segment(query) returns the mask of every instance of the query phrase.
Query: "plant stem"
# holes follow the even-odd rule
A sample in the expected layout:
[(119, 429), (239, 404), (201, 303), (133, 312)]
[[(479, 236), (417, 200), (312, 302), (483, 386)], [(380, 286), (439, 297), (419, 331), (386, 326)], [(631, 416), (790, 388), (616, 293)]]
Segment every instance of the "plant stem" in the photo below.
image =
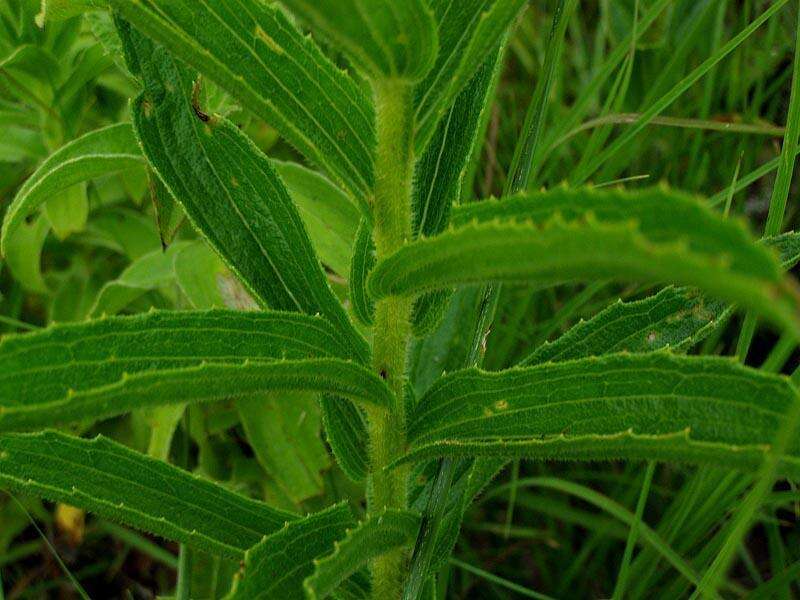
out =
[[(368, 515), (374, 516), (387, 507), (405, 509), (407, 504), (407, 468), (385, 470), (386, 466), (405, 451), (405, 413), (404, 400), (407, 347), (410, 334), (411, 299), (391, 297), (376, 302), (373, 350), (373, 366), (395, 394), (396, 404), (391, 411), (370, 415), (371, 480), (368, 498)], [(373, 87), (377, 112), (376, 178), (373, 211), (373, 233), (378, 261), (394, 252), (411, 238), (411, 195), (413, 172), (413, 104), (412, 89), (407, 83), (389, 80), (375, 83)], [(389, 600), (400, 597), (405, 576), (407, 556), (403, 550), (395, 550), (376, 559), (372, 564), (373, 596), (382, 600)]]

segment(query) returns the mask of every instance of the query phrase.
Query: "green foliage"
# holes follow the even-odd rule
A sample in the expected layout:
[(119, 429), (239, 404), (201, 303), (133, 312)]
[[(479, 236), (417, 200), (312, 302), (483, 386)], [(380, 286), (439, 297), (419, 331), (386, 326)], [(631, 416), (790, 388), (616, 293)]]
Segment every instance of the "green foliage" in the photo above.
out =
[(4, 255), (8, 253), (9, 240), (28, 216), (50, 198), (56, 197), (77, 184), (107, 174), (143, 165), (143, 159), (139, 151), (133, 132), (128, 124), (118, 124), (89, 133), (65, 145), (45, 160), (32, 176), (28, 178), (18, 192), (11, 205), (5, 213), (1, 239), (2, 251)]
[(724, 303), (708, 300), (694, 290), (669, 287), (652, 296), (639, 301), (625, 303), (621, 301), (607, 308), (588, 321), (580, 322), (552, 343), (545, 343), (524, 359), (521, 364), (530, 365), (571, 360), (618, 352), (646, 353), (665, 348), (675, 351), (688, 349), (704, 339), (719, 323), (727, 308)]
[(38, 494), (46, 498), (84, 507), (104, 516), (229, 558), (238, 559), (264, 535), (280, 529), (284, 523), (297, 517), (227, 490), (223, 487), (157, 460), (149, 458), (102, 437), (84, 440), (54, 432), (4, 435), (0, 438), (0, 480), (7, 489)]
[(362, 220), (355, 237), (352, 262), (350, 270), (349, 289), (354, 314), (363, 325), (372, 325), (374, 321), (374, 302), (367, 292), (366, 285), (368, 275), (375, 264), (375, 247), (372, 237), (371, 227), (366, 220)]
[[(679, 194), (657, 190), (634, 194), (563, 190), (550, 193), (475, 204), (454, 215), (455, 224), (468, 223), (435, 237), (411, 243), (377, 264), (370, 277), (369, 290), (378, 298), (393, 295), (410, 295), (460, 284), (500, 281), (527, 281), (541, 286), (570, 281), (615, 278), (631, 281), (673, 282), (696, 286), (715, 296), (747, 306), (798, 336), (800, 331), (793, 312), (794, 298), (781, 279), (779, 263), (773, 255), (748, 240), (743, 227), (719, 219), (695, 201)], [(669, 211), (665, 214), (662, 207), (668, 203)]]
[(289, 0), (285, 3), (295, 14), (309, 23), (317, 33), (344, 51), (356, 66), (371, 77), (416, 80), (422, 79), (431, 67), (437, 52), (437, 34), (432, 12), (423, 0), (411, 0), (401, 3), (394, 3), (389, 0), (379, 0), (366, 3), (362, 0), (323, 0), (319, 2), (304, 0)]
[[(798, 364), (800, 290), (792, 271), (800, 259), (800, 234), (781, 228), (798, 220), (790, 199), (800, 113), (797, 25), (780, 0), (758, 12), (705, 1), (603, 2), (595, 6), (560, 0), (549, 8), (518, 0), (203, 0), (8, 0), (0, 4), (0, 193), (4, 207), (0, 279), (0, 488), (21, 495), (22, 510), (0, 498), (0, 566), (26, 569), (32, 554), (13, 554), (28, 519), (50, 519), (40, 498), (58, 503), (53, 537), (61, 535), (63, 514), (86, 511), (180, 544), (179, 556), (131, 532), (90, 517), (86, 531), (107, 535), (179, 573), (152, 576), (153, 596), (185, 598), (323, 598), (403, 600), (506, 596), (508, 590), (530, 597), (683, 597), (792, 596), (797, 585), (798, 534), (788, 526), (800, 471)], [(776, 182), (757, 182), (774, 169)]]
[[(757, 467), (783, 417), (798, 399), (794, 386), (785, 379), (745, 368), (728, 359), (681, 357), (661, 352), (640, 355), (614, 354), (491, 373), (469, 368), (441, 378), (421, 399), (408, 425), (413, 459), (440, 455), (479, 455), (512, 457), (584, 459), (651, 457), (655, 459), (714, 463), (722, 460), (748, 469)], [(796, 473), (798, 447), (793, 444), (784, 469)]]
[(338, 505), (319, 513), (314, 514), (287, 523), (282, 529), (270, 535), (246, 552), (243, 570), (237, 577), (230, 599), (285, 598), (304, 598), (303, 581), (315, 570), (318, 557), (329, 553), (337, 542), (354, 523), (350, 511), (346, 505)]
[(406, 511), (385, 510), (361, 523), (355, 528), (347, 532), (335, 546), (334, 551), (316, 563), (313, 573), (304, 583), (308, 598), (319, 599), (327, 597), (346, 579), (355, 573), (372, 559), (398, 547), (409, 547), (415, 539), (419, 525), (419, 516)]
[(142, 31), (228, 91), (260, 117), (277, 127), (283, 135), (307, 157), (325, 169), (364, 203), (374, 179), (372, 160), (375, 138), (373, 126), (374, 110), (362, 90), (344, 73), (335, 67), (311, 41), (303, 37), (280, 10), (252, 0), (244, 0), (233, 5), (217, 2), (198, 4), (189, 0), (180, 2), (111, 0), (110, 4)]

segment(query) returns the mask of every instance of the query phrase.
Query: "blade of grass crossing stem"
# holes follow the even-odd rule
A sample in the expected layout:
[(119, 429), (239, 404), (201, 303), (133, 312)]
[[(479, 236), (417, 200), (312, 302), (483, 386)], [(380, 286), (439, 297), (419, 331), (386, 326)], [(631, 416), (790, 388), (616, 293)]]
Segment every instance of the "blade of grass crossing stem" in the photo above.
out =
[[(517, 192), (527, 187), (540, 136), (541, 128), (545, 118), (550, 91), (555, 72), (555, 67), (561, 54), (567, 25), (578, 0), (559, 0), (553, 19), (543, 71), (527, 113), (521, 137), (515, 149), (505, 195)], [(410, 573), (404, 592), (403, 600), (417, 600), (429, 575), (428, 571), (436, 544), (438, 525), (443, 513), (453, 475), (454, 460), (447, 457), (441, 460), (434, 489), (443, 493), (432, 493), (422, 518), (422, 524), (412, 557)], [(500, 287), (496, 285), (488, 285), (484, 289), (478, 312), (467, 366), (479, 365), (482, 361), (485, 339), (496, 311)]]
[[(794, 406), (783, 422), (777, 434), (771, 452), (765, 460), (755, 485), (747, 496), (732, 520), (725, 543), (701, 581), (696, 594), (701, 594), (705, 597), (713, 597), (727, 573), (736, 552), (748, 531), (755, 515), (774, 483), (779, 457), (796, 434), (800, 421), (800, 402), (795, 401)], [(800, 12), (798, 12), (792, 85), (786, 131), (775, 184), (773, 189), (765, 232), (765, 236), (777, 235), (781, 229), (792, 176), (800, 131)], [(741, 349), (737, 354), (743, 360), (747, 353), (755, 326), (755, 318), (748, 312), (740, 335)], [(796, 382), (800, 379), (795, 372), (792, 379)], [(741, 341), (745, 335), (749, 336), (745, 343)]]
[(617, 579), (613, 595), (613, 600), (621, 600), (624, 596), (629, 575), (629, 571), (633, 550), (636, 544), (639, 532), (639, 525), (642, 521), (644, 509), (646, 504), (655, 468), (655, 462), (649, 461), (645, 472), (644, 479), (636, 509), (635, 519), (629, 530), (629, 534), (627, 539), (620, 569)]
[(695, 83), (746, 40), (764, 23), (781, 9), (789, 0), (778, 0), (753, 21), (743, 30), (679, 82), (667, 93), (654, 103), (648, 110), (644, 112), (633, 126), (627, 129), (607, 148), (601, 153), (589, 164), (576, 184), (583, 183), (606, 162), (629, 145), (633, 138), (641, 132), (654, 117), (658, 115), (669, 106)]
[[(786, 127), (782, 149), (778, 164), (778, 170), (771, 197), (767, 221), (764, 233), (765, 238), (779, 234), (782, 228), (788, 196), (793, 174), (795, 159), (798, 148), (798, 137), (800, 133), (800, 10), (798, 16), (793, 69), (793, 75)], [(752, 313), (748, 313), (742, 326), (737, 347), (737, 356), (743, 363), (746, 358), (755, 332), (757, 322), (756, 318)]]

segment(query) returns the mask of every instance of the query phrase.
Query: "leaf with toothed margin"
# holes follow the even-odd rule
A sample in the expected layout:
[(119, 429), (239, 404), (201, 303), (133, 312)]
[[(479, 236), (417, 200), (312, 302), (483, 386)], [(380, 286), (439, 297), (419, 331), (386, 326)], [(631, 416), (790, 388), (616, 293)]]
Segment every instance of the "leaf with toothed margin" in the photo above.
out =
[(199, 117), (192, 103), (192, 75), (164, 50), (121, 21), (118, 28), (133, 72), (141, 76), (146, 89), (135, 101), (132, 110), (135, 129), (149, 162), (171, 193), (183, 206), (189, 219), (263, 307), (323, 315), (352, 338), (353, 356), (365, 361), (368, 352), (366, 343), (355, 330), (342, 306), (331, 290), (297, 211), (285, 187), (269, 161), (235, 125), (220, 117)]
[(362, 220), (359, 226), (354, 247), (349, 280), (350, 298), (354, 314), (362, 324), (369, 326), (374, 323), (374, 303), (367, 293), (366, 288), (366, 282), (369, 271), (375, 266), (375, 247), (372, 237), (371, 226), (366, 220)]
[(361, 409), (354, 404), (329, 395), (323, 395), (320, 399), (320, 403), (324, 428), (327, 440), (340, 466), (349, 479), (356, 482), (361, 482), (367, 477), (369, 461), (368, 450), (368, 436), (366, 418)]
[(776, 250), (779, 254), (782, 266), (787, 270), (791, 269), (800, 262), (800, 233), (793, 231), (763, 239), (762, 242), (766, 245)]
[[(546, 342), (521, 361), (519, 365), (532, 365), (600, 355), (623, 351), (636, 352), (648, 352), (667, 347), (673, 351), (687, 349), (703, 340), (730, 316), (731, 307), (723, 302), (703, 297), (698, 291), (687, 288), (668, 287), (649, 297), (633, 302), (618, 302), (602, 311), (588, 321), (582, 321), (552, 342)], [(791, 233), (763, 240), (765, 244), (779, 250), (781, 263), (784, 268), (791, 268), (800, 258), (800, 245), (797, 234)]]
[(365, 211), (374, 182), (373, 157), (375, 143), (374, 108), (364, 93), (352, 79), (327, 59), (313, 41), (303, 35), (278, 8), (257, 0), (111, 0), (109, 4), (147, 36), (164, 45), (169, 51), (227, 91), (252, 112), (274, 127), (307, 158), (322, 168), (356, 197)]
[(371, 78), (416, 81), (424, 77), (433, 64), (437, 53), (437, 30), (433, 15), (425, 0), (328, 0), (283, 0), (284, 4), (298, 17), (335, 48), (341, 49), (358, 69)]
[(4, 336), (0, 342), (0, 405), (6, 409), (35, 403), (46, 404), (65, 397), (69, 391), (82, 392), (118, 382), (124, 373), (133, 374), (195, 366), (205, 362), (213, 363), (270, 362), (285, 359), (295, 360), (318, 357), (348, 358), (348, 342), (338, 330), (322, 318), (283, 312), (244, 312), (225, 310), (155, 312), (127, 317), (117, 317), (72, 324), (59, 324), (31, 333)]
[(649, 352), (665, 348), (676, 350), (686, 349), (703, 340), (716, 326), (727, 310), (728, 305), (723, 302), (706, 299), (695, 289), (667, 287), (654, 295), (638, 301), (630, 302), (618, 301), (587, 321), (582, 321), (552, 342), (543, 344), (521, 361), (519, 365), (534, 365), (549, 362), (557, 362), (624, 351), (638, 353)]
[[(438, 523), (435, 546), (429, 572), (435, 572), (447, 563), (458, 537), (465, 512), (473, 501), (500, 471), (507, 462), (504, 458), (481, 458), (474, 460), (466, 459), (455, 462), (451, 487), (447, 490), (448, 498), (443, 515)], [(437, 461), (416, 465), (423, 468), (415, 472), (419, 485), (411, 491), (410, 506), (421, 513), (427, 505), (436, 479), (438, 465)]]
[(6, 254), (9, 241), (17, 229), (33, 211), (50, 199), (74, 185), (98, 177), (137, 167), (144, 167), (145, 162), (137, 143), (130, 124), (122, 123), (103, 128), (86, 134), (66, 144), (47, 158), (25, 182), (15, 196), (5, 214), (0, 241), (1, 254)]
[(204, 363), (190, 367), (147, 370), (131, 375), (123, 373), (121, 379), (113, 383), (77, 391), (70, 390), (62, 396), (47, 402), (34, 398), (21, 402), (12, 400), (0, 410), (0, 431), (23, 430), (54, 426), (87, 419), (96, 420), (140, 409), (182, 403), (207, 402), (249, 398), (276, 391), (325, 393), (349, 400), (371, 410), (386, 410), (392, 407), (394, 400), (391, 392), (382, 379), (357, 363), (331, 358), (317, 358), (302, 360), (284, 360), (269, 362), (245, 362), (241, 364), (226, 364)]
[[(730, 359), (674, 355), (661, 351), (647, 354), (614, 354), (490, 373), (474, 369), (461, 370), (438, 380), (419, 402), (409, 423), (408, 434), (411, 451), (404, 460), (418, 460), (435, 456), (458, 455), (570, 459), (575, 460), (649, 459), (714, 464), (745, 469), (758, 468), (789, 406), (798, 401), (798, 392), (788, 379), (747, 368)], [(800, 466), (800, 444), (794, 444), (784, 461), (786, 469), (795, 472)]]
[(510, 198), (500, 202), (476, 203), (454, 211), (452, 220), (460, 226), (436, 237), (413, 242), (381, 261), (372, 272), (368, 285), (372, 296), (411, 295), (456, 285), (494, 281), (516, 281), (548, 286), (573, 280), (594, 280), (612, 278), (627, 281), (664, 282), (694, 286), (713, 296), (749, 308), (800, 338), (800, 325), (796, 313), (798, 294), (793, 283), (783, 277), (781, 266), (772, 250), (754, 242), (740, 224), (720, 218), (690, 196), (658, 188), (636, 193), (562, 189)]
[[(415, 237), (430, 237), (443, 231), (449, 222), (451, 208), (460, 196), (462, 183), (468, 163), (476, 150), (476, 140), (481, 121), (493, 94), (503, 52), (501, 48), (490, 54), (467, 87), (463, 90), (440, 123), (434, 136), (415, 168), (415, 183), (412, 201)], [(415, 301), (412, 319), (413, 332), (416, 337), (421, 337), (434, 330), (441, 321), (451, 294), (446, 290), (426, 294)]]
[(161, 461), (146, 456), (100, 436), (90, 441), (55, 432), (0, 435), (0, 488), (65, 503), (165, 538), (187, 544), (215, 555), (240, 561), (247, 549), (260, 541), (262, 537), (278, 530), (288, 521), (296, 519), (297, 515), (275, 509)]
[(304, 586), (308, 598), (312, 600), (320, 600), (329, 596), (343, 582), (373, 559), (378, 557), (393, 549), (413, 546), (419, 527), (420, 517), (415, 512), (386, 509), (381, 513), (362, 522), (338, 543), (333, 553), (317, 562), (313, 573), (305, 581)]
[(304, 600), (303, 580), (313, 572), (315, 563), (322, 557), (332, 552), (338, 540), (344, 537), (347, 530), (356, 524), (347, 503), (341, 503), (320, 512), (310, 514), (302, 518), (288, 522), (282, 529), (267, 536), (259, 543), (246, 552), (242, 569), (235, 577), (233, 588), (226, 600), (253, 600), (278, 598), (288, 600)]
[(439, 52), (434, 66), (423, 80), (417, 85), (415, 103), (417, 129), (415, 142), (417, 153), (422, 153), (441, 120), (453, 104), (459, 93), (467, 86), (486, 59), (497, 47), (498, 43), (503, 39), (526, 4), (527, 0), (433, 0), (430, 4), (434, 11), (438, 26)]

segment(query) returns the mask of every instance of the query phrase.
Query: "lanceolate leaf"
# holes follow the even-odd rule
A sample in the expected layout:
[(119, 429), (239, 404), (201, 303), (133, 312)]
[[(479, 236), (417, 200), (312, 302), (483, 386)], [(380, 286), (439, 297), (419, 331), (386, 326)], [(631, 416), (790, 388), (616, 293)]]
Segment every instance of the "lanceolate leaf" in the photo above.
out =
[(314, 564), (321, 557), (331, 552), (336, 541), (344, 537), (347, 530), (355, 524), (351, 511), (346, 504), (340, 504), (318, 513), (311, 514), (303, 518), (289, 522), (280, 530), (270, 535), (246, 552), (243, 570), (237, 575), (232, 592), (227, 598), (231, 600), (281, 599), (292, 600), (304, 600), (303, 582), (314, 570)]
[(329, 556), (317, 562), (314, 572), (305, 582), (304, 586), (309, 599), (320, 599), (328, 597), (343, 582), (371, 560), (395, 548), (413, 546), (419, 526), (419, 516), (410, 512), (390, 509), (361, 523), (337, 544), (334, 552)]
[(432, 0), (431, 5), (438, 21), (439, 51), (435, 65), (417, 87), (416, 102), (417, 135), (415, 140), (417, 151), (421, 153), (434, 133), (439, 122), (453, 103), (460, 92), (464, 89), (487, 58), (494, 52), (519, 13), (526, 4), (526, 0)]
[(176, 256), (190, 244), (182, 242), (171, 245), (166, 251), (160, 249), (154, 250), (136, 259), (115, 279), (106, 283), (99, 291), (90, 310), (90, 316), (114, 315), (120, 312), (136, 299), (151, 291), (167, 284), (175, 279), (174, 261)]
[(437, 31), (432, 12), (424, 0), (405, 0), (401, 2), (390, 0), (284, 0), (285, 4), (325, 38), (342, 49), (358, 68), (371, 77), (416, 80), (422, 78), (432, 65), (437, 53)]
[[(119, 383), (126, 374), (152, 373), (200, 365), (204, 362), (217, 363), (266, 362), (285, 359), (294, 360), (317, 357), (347, 357), (349, 349), (346, 341), (336, 329), (322, 318), (289, 313), (236, 312), (219, 310), (203, 312), (168, 312), (106, 319), (78, 324), (58, 325), (39, 332), (2, 338), (0, 347), (0, 421), (13, 410), (39, 410), (53, 402), (64, 402), (72, 393), (81, 393)], [(89, 412), (80, 417), (92, 417)]]
[(360, 219), (360, 211), (350, 198), (329, 180), (320, 174), (296, 163), (274, 161), (274, 165), (287, 188), (304, 222), (321, 261), (340, 276), (346, 277), (349, 272), (353, 246)]
[(192, 82), (189, 74), (168, 53), (125, 25), (120, 25), (130, 56), (129, 61), (145, 81), (145, 90), (133, 104), (134, 125), (148, 159), (168, 188), (184, 207), (189, 218), (263, 306), (312, 314), (321, 313), (353, 338), (353, 355), (363, 360), (366, 355), (366, 344), (354, 330), (344, 310), (330, 288), (296, 209), (283, 184), (268, 160), (236, 126), (223, 118), (203, 116), (192, 104)]
[[(726, 359), (675, 356), (665, 352), (635, 355), (617, 354), (490, 373), (474, 369), (461, 370), (436, 382), (421, 400), (411, 420), (408, 432), (414, 458), (453, 454), (513, 457), (583, 459), (648, 458), (729, 465), (747, 469), (758, 467), (784, 415), (799, 398), (796, 389), (786, 378), (765, 374)], [(794, 444), (785, 462), (787, 471), (798, 472), (800, 445)]]
[(227, 90), (251, 111), (278, 129), (282, 135), (308, 158), (323, 168), (364, 203), (373, 186), (374, 110), (364, 93), (349, 77), (330, 62), (312, 41), (302, 35), (277, 8), (256, 0), (211, 0), (199, 3), (194, 0), (111, 0), (110, 4), (143, 32), (165, 46), (174, 54)]
[(237, 411), (251, 447), (259, 462), (288, 498), (296, 504), (322, 493), (323, 489), (322, 471), (330, 466), (328, 451), (320, 437), (321, 421), (319, 404), (313, 394), (293, 394), (289, 399), (286, 391), (272, 394), (265, 394), (246, 400), (239, 400), (236, 404)]
[(102, 437), (86, 440), (54, 432), (32, 434), (7, 434), (0, 436), (0, 488), (31, 494), (88, 510), (110, 519), (235, 560), (240, 560), (247, 549), (260, 541), (262, 537), (280, 529), (286, 522), (298, 518), (294, 514), (274, 509), (262, 503), (247, 498), (161, 461), (147, 457)]
[(374, 303), (367, 293), (366, 288), (366, 282), (369, 271), (375, 266), (375, 246), (372, 238), (371, 225), (363, 219), (359, 227), (354, 248), (349, 280), (350, 296), (354, 314), (364, 325), (372, 325), (374, 318)]
[[(696, 290), (668, 287), (654, 295), (639, 301), (629, 302), (620, 301), (604, 310), (588, 321), (582, 321), (551, 343), (546, 342), (524, 359), (520, 365), (531, 365), (582, 358), (624, 351), (635, 352), (648, 352), (667, 347), (673, 350), (687, 349), (701, 341), (729, 317), (732, 308), (726, 303), (706, 298)], [(763, 240), (768, 245), (779, 250), (781, 263), (784, 268), (791, 268), (800, 258), (800, 245), (794, 232)]]
[(123, 374), (119, 382), (83, 391), (69, 391), (63, 396), (50, 402), (33, 399), (4, 406), (0, 416), (0, 431), (19, 430), (45, 427), (88, 419), (94, 420), (122, 414), (136, 409), (188, 402), (206, 402), (255, 397), (264, 393), (274, 391), (329, 393), (358, 403), (366, 408), (385, 410), (392, 406), (393, 400), (391, 393), (383, 381), (364, 367), (352, 362), (329, 358), (324, 359), (290, 360), (236, 364), (203, 364), (193, 367), (144, 371), (134, 375)]
[[(469, 161), (475, 150), (476, 138), (483, 112), (487, 109), (502, 54), (499, 49), (488, 57), (466, 89), (459, 95), (454, 104), (442, 120), (432, 140), (417, 165), (413, 201), (414, 231), (417, 236), (427, 237), (438, 234), (446, 228), (449, 222), (451, 207), (461, 195), (461, 186)], [(420, 337), (433, 330), (440, 321), (444, 313), (449, 296), (447, 292), (434, 292), (423, 296), (415, 302), (413, 318), (414, 334)]]
[(553, 342), (543, 344), (519, 364), (534, 365), (549, 362), (557, 362), (625, 351), (637, 353), (650, 352), (666, 347), (675, 350), (688, 348), (700, 341), (713, 329), (729, 308), (725, 303), (706, 299), (699, 292), (685, 288), (668, 287), (653, 296), (634, 302), (618, 302), (604, 310), (588, 321), (582, 321)]
[(60, 193), (74, 185), (100, 176), (138, 166), (144, 166), (144, 160), (139, 149), (130, 124), (124, 123), (107, 127), (87, 134), (65, 145), (50, 156), (26, 181), (20, 189), (5, 214), (2, 232), (2, 253), (6, 254), (10, 237), (32, 212), (50, 198), (56, 198)]
[(795, 291), (783, 280), (781, 266), (772, 251), (749, 240), (742, 226), (719, 218), (687, 196), (655, 190), (635, 194), (561, 190), (557, 192), (513, 198), (499, 203), (479, 203), (455, 212), (454, 221), (479, 221), (408, 245), (375, 266), (368, 285), (373, 296), (410, 295), (454, 285), (493, 281), (525, 281), (543, 286), (573, 280), (620, 279), (628, 281), (671, 282), (695, 286), (716, 297), (746, 306), (798, 336), (800, 331), (795, 314)]
[(362, 481), (366, 478), (368, 469), (368, 436), (365, 418), (360, 409), (352, 403), (343, 401), (330, 395), (323, 395), (320, 400), (324, 428), (327, 436), (327, 440), (345, 474), (353, 481)]

